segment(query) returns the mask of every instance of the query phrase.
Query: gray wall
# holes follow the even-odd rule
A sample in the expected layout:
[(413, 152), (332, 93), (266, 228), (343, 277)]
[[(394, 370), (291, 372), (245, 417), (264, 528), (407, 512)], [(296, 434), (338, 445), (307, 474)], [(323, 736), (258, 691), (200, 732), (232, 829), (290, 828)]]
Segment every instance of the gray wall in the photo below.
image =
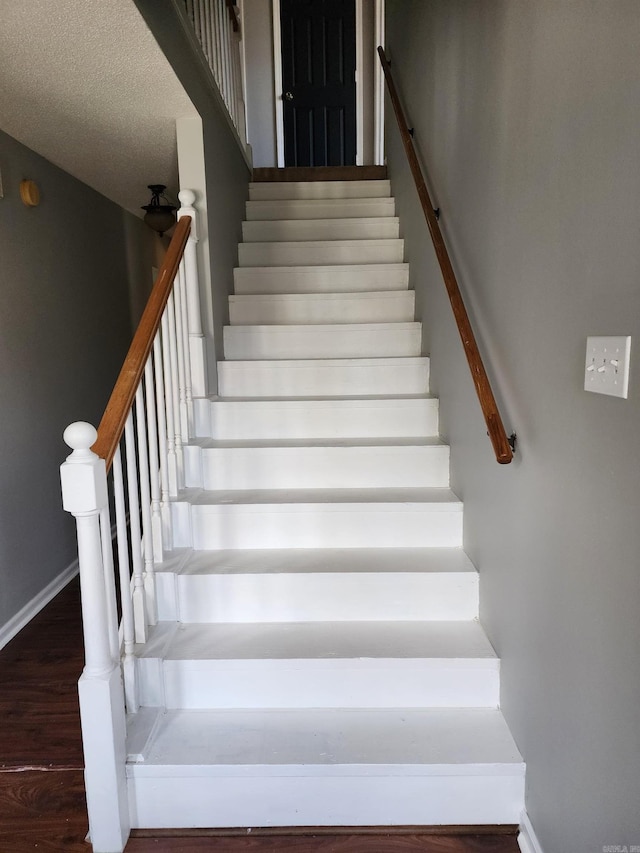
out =
[[(184, 88), (202, 118), (207, 186), (207, 210), (211, 267), (213, 323), (212, 333), (216, 358), (222, 358), (222, 327), (228, 323), (228, 295), (233, 292), (233, 269), (237, 264), (237, 246), (242, 236), (241, 224), (244, 217), (244, 205), (247, 198), (250, 173), (235, 136), (213, 91), (208, 70), (197, 60), (179, 14), (171, 3), (159, 3), (155, 0), (135, 0), (137, 6)], [(209, 370), (209, 390), (215, 394), (215, 371)]]
[[(465, 501), (465, 542), (481, 576), (481, 618), (502, 658), (502, 706), (527, 762), (527, 809), (546, 853), (599, 853), (605, 845), (640, 845), (640, 455), (637, 450), (640, 415), (640, 144), (640, 6), (633, 0), (388, 0), (388, 45), (395, 73), (443, 216), (442, 223), (509, 427), (517, 429), (520, 450), (514, 464), (504, 467), (494, 463), (462, 353), (395, 131), (389, 131), (389, 167), (403, 220), (413, 281), (426, 325), (425, 347), (433, 358), (434, 386), (442, 398), (442, 432), (453, 445), (453, 487)], [(625, 401), (582, 391), (586, 336), (632, 334), (630, 397)]]
[[(142, 294), (150, 288), (154, 244), (142, 222), (0, 131), (0, 163), (5, 198), (0, 199), (0, 398), (3, 407), (0, 422), (0, 628), (71, 564), (76, 555), (74, 524), (62, 509), (58, 467), (69, 451), (62, 441), (62, 431), (73, 419), (98, 423), (130, 341), (132, 332), (131, 311), (138, 313)], [(26, 177), (36, 181), (41, 191), (41, 204), (34, 208), (24, 207), (19, 196), (19, 182)]]

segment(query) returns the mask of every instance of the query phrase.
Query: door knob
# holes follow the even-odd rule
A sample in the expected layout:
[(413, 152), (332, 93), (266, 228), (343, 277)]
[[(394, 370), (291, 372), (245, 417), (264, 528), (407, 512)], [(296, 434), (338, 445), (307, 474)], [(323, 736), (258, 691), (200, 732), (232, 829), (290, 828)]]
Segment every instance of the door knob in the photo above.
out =
[(294, 98), (294, 96), (292, 92), (288, 91), (284, 93), (284, 96), (287, 101), (292, 101)]

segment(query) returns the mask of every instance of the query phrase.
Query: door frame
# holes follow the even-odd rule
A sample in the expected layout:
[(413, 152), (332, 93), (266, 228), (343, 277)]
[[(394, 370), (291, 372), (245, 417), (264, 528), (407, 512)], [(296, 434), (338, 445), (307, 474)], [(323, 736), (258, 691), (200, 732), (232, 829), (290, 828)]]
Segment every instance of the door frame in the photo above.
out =
[[(282, 52), (280, 10), (280, 0), (272, 0), (273, 62), (277, 166), (281, 168), (285, 166), (284, 141), (284, 115), (282, 75)], [(362, 165), (364, 148), (364, 55), (363, 32), (363, 4), (366, 0), (355, 0), (356, 28), (356, 165)], [(374, 79), (373, 83), (374, 97), (374, 165), (384, 165), (384, 82), (377, 58), (374, 62)], [(370, 46), (374, 50), (378, 44), (384, 44), (384, 8), (385, 0), (374, 0), (374, 35), (375, 45)]]

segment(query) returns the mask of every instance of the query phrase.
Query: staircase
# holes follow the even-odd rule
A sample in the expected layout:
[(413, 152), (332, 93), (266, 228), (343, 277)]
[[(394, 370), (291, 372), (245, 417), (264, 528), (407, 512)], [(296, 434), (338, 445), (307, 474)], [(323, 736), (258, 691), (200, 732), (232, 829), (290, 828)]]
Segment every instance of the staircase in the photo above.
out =
[(499, 709), (499, 661), (478, 622), (478, 575), (462, 549), (463, 506), (449, 488), (449, 449), (438, 438), (438, 401), (429, 396), (429, 360), (421, 354), (421, 325), (414, 320), (414, 301), (388, 181), (252, 183), (224, 341), (225, 361), (219, 365), (219, 398), (196, 400), (197, 439), (185, 448), (185, 488), (172, 506), (175, 549), (156, 571), (159, 620), (137, 658), (141, 710), (129, 718), (127, 776), (133, 827), (214, 827), (517, 823), (524, 804), (524, 766)]

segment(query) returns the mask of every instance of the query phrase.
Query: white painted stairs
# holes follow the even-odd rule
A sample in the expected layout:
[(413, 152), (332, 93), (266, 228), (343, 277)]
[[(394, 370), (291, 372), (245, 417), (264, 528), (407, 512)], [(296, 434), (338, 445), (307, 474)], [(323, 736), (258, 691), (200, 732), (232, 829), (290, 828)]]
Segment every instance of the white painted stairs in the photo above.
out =
[(517, 823), (524, 804), (524, 765), (499, 709), (499, 662), (478, 621), (478, 574), (462, 549), (463, 505), (449, 489), (449, 449), (438, 438), (438, 403), (429, 394), (429, 361), (424, 355), (388, 181), (252, 183), (224, 341), (225, 359), (219, 366), (219, 397), (196, 400), (197, 440), (185, 448), (185, 488), (173, 505), (174, 549), (156, 570), (159, 621), (137, 659), (142, 709), (129, 718), (127, 775), (134, 827), (219, 827)]

